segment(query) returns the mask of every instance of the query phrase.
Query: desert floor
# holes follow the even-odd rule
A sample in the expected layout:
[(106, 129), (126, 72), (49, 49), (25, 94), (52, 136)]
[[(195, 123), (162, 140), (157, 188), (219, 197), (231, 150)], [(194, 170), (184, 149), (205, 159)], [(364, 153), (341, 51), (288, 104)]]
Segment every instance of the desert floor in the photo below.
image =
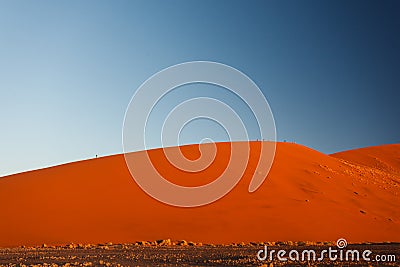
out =
[[(243, 244), (219, 245), (176, 245), (160, 246), (155, 243), (138, 244), (140, 243), (128, 244), (71, 245), (63, 246), (57, 246), (23, 247), (0, 249), (0, 266), (400, 266), (400, 243), (350, 244), (346, 249), (357, 249), (361, 251), (368, 249), (373, 251), (373, 255), (396, 255), (396, 262), (356, 261), (328, 261), (330, 260), (308, 262), (304, 261), (292, 262), (281, 262), (276, 259), (263, 261), (257, 259), (257, 252), (264, 247), (263, 244)], [(284, 249), (288, 251), (295, 249), (299, 251), (306, 249), (314, 249), (318, 254), (321, 250), (327, 249), (328, 244), (299, 244), (278, 243), (268, 247), (268, 250), (277, 250)], [(337, 248), (332, 243), (331, 248)]]

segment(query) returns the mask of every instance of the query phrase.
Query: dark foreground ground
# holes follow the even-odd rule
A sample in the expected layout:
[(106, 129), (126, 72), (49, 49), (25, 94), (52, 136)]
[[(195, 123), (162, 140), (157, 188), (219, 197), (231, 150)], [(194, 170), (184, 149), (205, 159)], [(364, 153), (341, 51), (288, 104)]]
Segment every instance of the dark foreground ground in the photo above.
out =
[[(364, 244), (351, 244), (342, 250), (344, 254), (348, 250), (359, 250), (361, 261), (330, 261), (327, 255), (322, 261), (318, 261), (321, 251), (328, 248), (337, 249), (336, 244), (299, 243), (295, 244), (290, 242), (280, 243), (263, 243), (220, 245), (206, 245), (184, 242), (171, 242), (167, 240), (150, 243), (146, 242), (138, 242), (134, 244), (114, 244), (82, 245), (70, 244), (66, 246), (46, 246), (36, 247), (0, 248), (0, 266), (400, 266), (400, 243)], [(287, 250), (286, 257), (291, 250), (296, 249), (301, 254), (303, 250), (316, 250), (317, 261), (289, 261), (283, 262), (278, 260), (275, 252), (273, 260), (260, 261), (257, 257), (257, 252), (267, 244), (269, 250)], [(367, 249), (373, 251), (369, 256), (370, 262), (362, 260), (361, 253)]]

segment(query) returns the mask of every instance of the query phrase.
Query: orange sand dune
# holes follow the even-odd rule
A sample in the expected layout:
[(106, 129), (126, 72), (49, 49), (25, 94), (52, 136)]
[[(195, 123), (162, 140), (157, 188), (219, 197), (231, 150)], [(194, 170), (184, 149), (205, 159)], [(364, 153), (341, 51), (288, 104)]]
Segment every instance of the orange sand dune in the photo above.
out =
[[(260, 188), (252, 194), (247, 191), (256, 164), (259, 142), (251, 142), (252, 154), (248, 168), (238, 185), (226, 196), (214, 203), (196, 208), (181, 208), (165, 205), (155, 200), (142, 191), (131, 177), (122, 155), (118, 155), (77, 162), (0, 178), (0, 246), (77, 243), (128, 242), (171, 238), (210, 243), (287, 240), (332, 241), (342, 237), (351, 242), (368, 241), (400, 241), (400, 145), (392, 145), (348, 151), (329, 156), (303, 146), (289, 143), (278, 143), (275, 160), (270, 173)], [(195, 177), (167, 166), (160, 150), (149, 151), (151, 159), (159, 161), (162, 171), (172, 174), (174, 182), (191, 186), (210, 182), (212, 177), (223, 169), (230, 151), (228, 143), (219, 143), (215, 164)], [(181, 148), (186, 156), (196, 158), (199, 151), (197, 145)]]
[(395, 144), (391, 145), (386, 145), (378, 146), (363, 148), (336, 153), (331, 155), (332, 156), (346, 160), (352, 162), (356, 164), (370, 167), (389, 172), (396, 174), (399, 174), (400, 168), (399, 169), (400, 163), (400, 144)]

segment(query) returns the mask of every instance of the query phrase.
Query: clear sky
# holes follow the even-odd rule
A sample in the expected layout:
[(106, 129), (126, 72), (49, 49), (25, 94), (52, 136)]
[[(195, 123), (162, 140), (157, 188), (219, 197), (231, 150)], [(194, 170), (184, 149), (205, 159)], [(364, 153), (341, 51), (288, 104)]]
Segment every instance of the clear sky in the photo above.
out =
[[(268, 100), (275, 118), (278, 140), (294, 141), (326, 153), (359, 147), (400, 142), (400, 15), (400, 1), (110, 1), (0, 1), (0, 176), (62, 163), (122, 152), (121, 135), (125, 110), (134, 92), (147, 78), (164, 68), (184, 61), (203, 60), (216, 61), (230, 65), (242, 71), (255, 81)], [(186, 133), (188, 143), (193, 135)], [(198, 122), (204, 128), (207, 122)], [(216, 139), (224, 137), (219, 133)]]

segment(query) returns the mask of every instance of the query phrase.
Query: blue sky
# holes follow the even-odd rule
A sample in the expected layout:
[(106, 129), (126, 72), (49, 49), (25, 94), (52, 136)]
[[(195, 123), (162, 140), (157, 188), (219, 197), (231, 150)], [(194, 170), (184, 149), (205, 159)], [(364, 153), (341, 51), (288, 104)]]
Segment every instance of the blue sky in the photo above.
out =
[[(18, 1), (0, 1), (0, 176), (62, 163), (122, 152), (121, 135), (125, 110), (134, 92), (147, 78), (164, 68), (182, 62), (197, 60), (217, 61), (239, 69), (256, 82), (268, 100), (275, 118), (278, 140), (294, 141), (327, 153), (358, 147), (400, 142), (399, 104), (400, 68), (400, 2), (395, 1)], [(202, 137), (185, 133), (187, 141)], [(217, 128), (215, 136), (223, 137)], [(208, 123), (198, 122), (203, 128)]]

